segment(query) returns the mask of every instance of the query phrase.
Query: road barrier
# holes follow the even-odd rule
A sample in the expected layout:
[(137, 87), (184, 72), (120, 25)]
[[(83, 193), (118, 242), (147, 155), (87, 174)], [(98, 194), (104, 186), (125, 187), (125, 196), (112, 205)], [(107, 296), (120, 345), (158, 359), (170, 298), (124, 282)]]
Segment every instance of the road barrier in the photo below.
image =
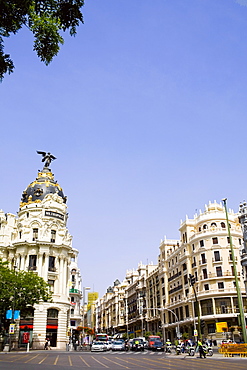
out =
[(222, 353), (224, 357), (233, 357), (234, 355), (238, 355), (241, 357), (247, 357), (247, 344), (240, 344), (228, 343), (224, 343), (220, 346), (219, 351), (219, 353)]

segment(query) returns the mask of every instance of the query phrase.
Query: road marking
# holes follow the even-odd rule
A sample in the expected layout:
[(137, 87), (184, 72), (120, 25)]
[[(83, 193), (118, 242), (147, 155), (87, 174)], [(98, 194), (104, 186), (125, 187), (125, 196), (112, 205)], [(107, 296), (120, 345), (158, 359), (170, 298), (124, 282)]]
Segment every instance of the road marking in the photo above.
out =
[(69, 355), (68, 357), (70, 365), (70, 366), (74, 366), (72, 364), (71, 357)]
[[(139, 361), (135, 359), (133, 359), (129, 360), (130, 359), (124, 360), (122, 357), (121, 359), (117, 357), (115, 358), (121, 361), (126, 362), (133, 365), (137, 365), (135, 362), (133, 362), (134, 361)], [(138, 368), (139, 367), (141, 367), (147, 369), (147, 366), (143, 366), (138, 364)], [(154, 370), (150, 368), (149, 368), (149, 370)], [(141, 361), (140, 359), (139, 362)], [(131, 360), (133, 361), (131, 362)]]
[(89, 367), (91, 366), (81, 357), (83, 356), (79, 356), (84, 363)]
[(97, 362), (103, 366), (107, 368), (110, 368), (108, 366), (102, 363), (92, 356), (90, 357), (95, 360)]
[(55, 360), (54, 365), (56, 365), (58, 361), (59, 357), (59, 355), (58, 355)]
[(106, 357), (102, 357), (109, 361), (119, 366), (123, 367), (127, 369), (129, 369), (129, 367), (127, 367), (112, 360), (106, 358)]
[[(19, 359), (21, 357), (18, 356), (17, 358), (11, 361), (8, 362), (13, 362)], [(22, 356), (22, 358), (28, 357), (30, 354), (25, 354), (27, 355)]]
[(39, 354), (35, 355), (37, 356), (34, 356), (23, 363), (27, 363), (33, 359), (39, 356)]
[(42, 359), (38, 364), (41, 364), (48, 356), (48, 355)]

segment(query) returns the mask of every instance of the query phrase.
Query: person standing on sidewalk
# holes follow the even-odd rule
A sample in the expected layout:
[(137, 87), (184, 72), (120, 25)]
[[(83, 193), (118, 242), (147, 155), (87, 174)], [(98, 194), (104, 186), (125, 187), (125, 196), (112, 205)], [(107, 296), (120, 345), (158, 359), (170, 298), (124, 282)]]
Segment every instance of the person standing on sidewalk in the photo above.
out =
[(198, 340), (198, 347), (200, 358), (206, 358), (206, 354), (203, 348), (203, 344), (201, 340)]

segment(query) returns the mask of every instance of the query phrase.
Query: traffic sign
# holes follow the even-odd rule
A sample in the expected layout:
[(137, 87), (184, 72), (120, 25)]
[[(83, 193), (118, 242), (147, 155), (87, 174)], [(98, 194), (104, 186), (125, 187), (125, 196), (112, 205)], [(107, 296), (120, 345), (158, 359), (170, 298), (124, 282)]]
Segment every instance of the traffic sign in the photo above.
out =
[(194, 335), (195, 337), (198, 336), (198, 331), (196, 330), (194, 330)]
[(9, 334), (14, 334), (15, 328), (15, 324), (10, 324), (9, 327)]

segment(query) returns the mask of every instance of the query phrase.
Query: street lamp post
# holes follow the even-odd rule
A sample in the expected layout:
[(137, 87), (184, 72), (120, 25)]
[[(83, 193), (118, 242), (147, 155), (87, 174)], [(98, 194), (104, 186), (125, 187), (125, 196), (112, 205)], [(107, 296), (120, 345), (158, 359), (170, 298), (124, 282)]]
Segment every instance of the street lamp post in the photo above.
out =
[(82, 333), (82, 346), (84, 343), (84, 333), (85, 317), (85, 302), (86, 304), (85, 299), (86, 290), (90, 290), (92, 288), (88, 287), (83, 287), (83, 303), (82, 318), (82, 324), (83, 328)]
[[(190, 285), (192, 288), (194, 293), (196, 306), (196, 313), (198, 320), (198, 338), (201, 339), (201, 327), (200, 312), (199, 303), (197, 297), (196, 291), (194, 286), (196, 281), (196, 277), (195, 279), (194, 275), (189, 274), (189, 279)], [(194, 324), (195, 326), (195, 322), (194, 320)], [(193, 302), (192, 305), (193, 307)]]
[(173, 310), (166, 308), (163, 307), (159, 308), (147, 308), (145, 309), (151, 310), (155, 310), (161, 311), (161, 315), (162, 331), (164, 344), (166, 339), (165, 334), (164, 317), (164, 311), (166, 310), (172, 313), (175, 317), (177, 324), (177, 337), (180, 338), (180, 331), (179, 322), (178, 318), (176, 314)]
[(229, 239), (230, 243), (230, 247), (232, 258), (233, 268), (235, 279), (236, 288), (238, 301), (239, 311), (243, 337), (244, 343), (247, 343), (246, 324), (245, 320), (243, 304), (242, 297), (239, 284), (237, 270), (235, 259), (233, 246), (231, 234), (230, 230), (230, 226), (228, 217), (228, 213), (226, 203), (227, 199), (225, 198), (223, 199), (222, 200), (224, 205), (226, 217), (228, 232)]
[(125, 300), (125, 308), (126, 322), (127, 337), (127, 340), (129, 340), (128, 327), (128, 306), (127, 295), (126, 293)]

